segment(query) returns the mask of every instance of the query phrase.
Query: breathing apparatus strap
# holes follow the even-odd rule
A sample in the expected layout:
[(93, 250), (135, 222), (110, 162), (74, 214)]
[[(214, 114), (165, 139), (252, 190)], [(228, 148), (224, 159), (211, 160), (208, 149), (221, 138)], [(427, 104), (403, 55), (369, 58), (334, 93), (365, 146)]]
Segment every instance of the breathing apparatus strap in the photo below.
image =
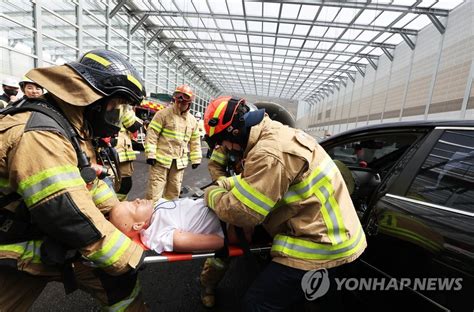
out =
[(1, 115), (12, 115), (23, 112), (32, 111), (38, 112), (51, 118), (61, 127), (59, 128), (55, 127), (55, 125), (51, 124), (49, 129), (53, 129), (57, 130), (67, 137), (71, 143), (76, 153), (78, 161), (78, 167), (82, 177), (86, 183), (92, 182), (96, 177), (95, 171), (91, 166), (90, 162), (85, 153), (81, 148), (78, 139), (79, 135), (64, 115), (59, 108), (41, 99), (24, 99), (16, 105), (2, 110)]

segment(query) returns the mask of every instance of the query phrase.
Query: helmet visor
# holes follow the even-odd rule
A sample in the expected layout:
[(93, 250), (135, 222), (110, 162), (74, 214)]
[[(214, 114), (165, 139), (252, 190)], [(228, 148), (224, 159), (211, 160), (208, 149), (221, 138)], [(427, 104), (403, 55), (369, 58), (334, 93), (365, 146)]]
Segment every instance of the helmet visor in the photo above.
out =
[(189, 94), (180, 92), (178, 92), (174, 94), (174, 98), (178, 101), (183, 102), (191, 102), (192, 100), (191, 96)]

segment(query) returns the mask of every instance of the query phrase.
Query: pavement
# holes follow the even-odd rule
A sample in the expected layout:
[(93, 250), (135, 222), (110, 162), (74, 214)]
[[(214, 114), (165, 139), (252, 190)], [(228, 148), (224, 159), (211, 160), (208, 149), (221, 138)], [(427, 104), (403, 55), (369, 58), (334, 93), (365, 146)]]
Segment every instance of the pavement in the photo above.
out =
[[(212, 309), (206, 309), (200, 304), (198, 278), (204, 260), (197, 260), (169, 263), (148, 264), (139, 274), (144, 298), (152, 311), (240, 311), (240, 302), (246, 291), (258, 273), (253, 264), (249, 264), (243, 256), (233, 260), (227, 273), (217, 291), (218, 301), (216, 307)], [(31, 312), (77, 311), (100, 311), (100, 307), (90, 295), (80, 290), (66, 296), (61, 283), (52, 282), (48, 284), (33, 306)], [(133, 176), (133, 186), (128, 199), (143, 198), (147, 184), (148, 168), (142, 152), (134, 163), (135, 169)], [(203, 158), (201, 165), (196, 169), (192, 170), (190, 166), (185, 171), (183, 185), (198, 187), (208, 184), (211, 180), (207, 170), (207, 159)]]

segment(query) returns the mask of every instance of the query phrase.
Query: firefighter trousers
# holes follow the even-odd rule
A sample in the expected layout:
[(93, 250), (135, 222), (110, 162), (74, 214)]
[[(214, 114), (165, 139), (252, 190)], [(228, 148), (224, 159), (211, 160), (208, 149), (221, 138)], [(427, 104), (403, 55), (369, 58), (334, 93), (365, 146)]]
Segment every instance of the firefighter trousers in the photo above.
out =
[(146, 194), (146, 199), (153, 200), (154, 202), (163, 197), (164, 198), (169, 200), (178, 198), (180, 194), (183, 177), (184, 173), (184, 169), (177, 169), (176, 160), (173, 160), (170, 169), (166, 168), (157, 163), (153, 166), (150, 166), (149, 172), (149, 176)]
[[(74, 264), (74, 273), (79, 289), (86, 291), (99, 301), (105, 311), (149, 311), (142, 298), (139, 283), (136, 274), (129, 274), (129, 276), (111, 276), (103, 272), (101, 274), (98, 269), (93, 269), (78, 262)], [(61, 276), (59, 272), (57, 275), (41, 276), (33, 275), (5, 267), (0, 267), (0, 311), (7, 312), (28, 311), (45, 287), (49, 281), (57, 281), (61, 282)]]

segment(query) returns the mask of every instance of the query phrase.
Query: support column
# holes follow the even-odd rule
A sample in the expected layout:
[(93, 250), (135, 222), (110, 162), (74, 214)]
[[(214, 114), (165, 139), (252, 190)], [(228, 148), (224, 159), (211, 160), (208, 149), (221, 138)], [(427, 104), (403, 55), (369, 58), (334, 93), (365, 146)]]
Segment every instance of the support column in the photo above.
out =
[[(443, 48), (445, 36), (445, 33), (441, 33), (441, 37), (437, 53), (437, 59), (436, 66), (434, 66), (433, 71), (431, 82), (429, 90), (428, 101), (425, 107), (424, 117), (424, 121), (428, 119), (429, 109), (432, 102), (434, 91), (435, 86), (439, 69)], [(447, 21), (448, 17), (446, 17), (446, 23), (447, 25)]]
[(387, 83), (386, 91), (385, 95), (384, 104), (382, 111), (381, 118), (380, 122), (383, 123), (384, 115), (386, 108), (387, 101), (388, 99), (388, 95), (391, 79), (392, 74), (393, 70), (393, 61), (390, 61), (390, 66), (389, 75)]
[(127, 35), (128, 40), (127, 47), (127, 52), (128, 60), (131, 61), (132, 55), (132, 38), (131, 27), (132, 29), (131, 23), (132, 19), (130, 15), (128, 15)]
[(415, 50), (411, 50), (410, 63), (410, 65), (407, 78), (405, 87), (404, 92), (402, 104), (400, 111), (399, 117), (399, 121), (402, 121), (403, 115), (404, 107), (406, 103), (407, 93), (408, 95), (408, 90), (411, 80), (413, 68), (413, 63), (415, 54)]
[(106, 22), (106, 49), (110, 49), (111, 37), (111, 32), (110, 19), (109, 14), (110, 16), (110, 8), (111, 2), (112, 1), (108, 0), (106, 2), (105, 16)]
[(77, 58), (78, 58), (85, 52), (83, 46), (83, 12), (84, 0), (79, 0), (77, 1), (76, 12), (76, 19), (77, 25), (78, 27), (76, 31), (77, 33), (77, 41), (78, 53)]
[(33, 16), (34, 26), (36, 30), (34, 37), (34, 52), (37, 57), (35, 67), (43, 67), (43, 52), (42, 54), (43, 49), (42, 26), (43, 25), (42, 18), (42, 0), (36, 0), (33, 5)]
[(467, 78), (466, 86), (463, 98), (462, 105), (460, 113), (460, 117), (461, 119), (465, 119), (468, 102), (471, 92), (474, 76), (474, 61), (471, 61), (471, 63), (469, 75)]

